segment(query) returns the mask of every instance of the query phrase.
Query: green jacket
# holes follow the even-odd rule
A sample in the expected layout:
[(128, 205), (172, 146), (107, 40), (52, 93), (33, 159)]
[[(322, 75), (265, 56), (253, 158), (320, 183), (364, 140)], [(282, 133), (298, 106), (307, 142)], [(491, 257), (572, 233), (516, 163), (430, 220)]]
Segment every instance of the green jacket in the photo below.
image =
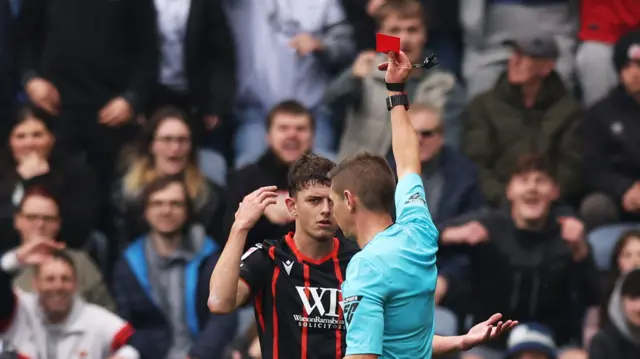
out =
[(531, 108), (525, 108), (519, 88), (508, 83), (506, 72), (501, 76), (493, 89), (475, 98), (468, 108), (468, 116), (464, 133), (463, 150), (478, 166), (482, 190), (492, 205), (497, 206), (504, 198), (504, 190), (519, 157), (525, 154), (537, 153), (546, 156), (551, 162), (551, 169), (560, 186), (562, 199), (574, 199), (581, 194), (582, 151), (579, 131), (583, 112), (580, 104), (566, 89), (557, 72), (552, 72), (545, 80), (534, 104)]

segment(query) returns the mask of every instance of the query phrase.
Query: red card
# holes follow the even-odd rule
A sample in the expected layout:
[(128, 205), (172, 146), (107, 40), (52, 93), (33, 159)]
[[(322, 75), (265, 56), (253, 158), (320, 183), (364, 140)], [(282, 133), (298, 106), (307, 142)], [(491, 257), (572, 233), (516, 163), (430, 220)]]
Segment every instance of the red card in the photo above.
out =
[(391, 51), (396, 52), (400, 52), (400, 38), (379, 33), (376, 33), (376, 52), (387, 53)]

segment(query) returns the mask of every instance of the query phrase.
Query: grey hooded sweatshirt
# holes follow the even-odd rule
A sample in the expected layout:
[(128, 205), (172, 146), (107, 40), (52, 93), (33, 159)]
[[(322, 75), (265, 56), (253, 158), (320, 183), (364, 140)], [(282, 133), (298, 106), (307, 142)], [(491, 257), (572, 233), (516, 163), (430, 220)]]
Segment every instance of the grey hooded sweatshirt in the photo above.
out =
[[(622, 300), (621, 289), (626, 276), (619, 278), (613, 291), (610, 298), (608, 310), (609, 321), (602, 330), (597, 333), (592, 340), (589, 350), (589, 359), (636, 359), (640, 358), (640, 327), (634, 327), (627, 319), (622, 306)], [(635, 271), (640, 273), (640, 268)]]

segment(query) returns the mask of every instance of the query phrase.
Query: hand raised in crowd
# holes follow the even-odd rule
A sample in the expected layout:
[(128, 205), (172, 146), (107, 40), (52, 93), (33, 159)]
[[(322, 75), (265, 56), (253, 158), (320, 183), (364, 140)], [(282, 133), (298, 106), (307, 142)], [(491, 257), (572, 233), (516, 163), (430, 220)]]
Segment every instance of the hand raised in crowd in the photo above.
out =
[(489, 240), (489, 234), (487, 230), (480, 222), (476, 221), (472, 221), (462, 226), (463, 231), (464, 243), (471, 245), (476, 245), (484, 242)]
[(575, 261), (579, 261), (585, 258), (588, 254), (589, 249), (585, 239), (585, 229), (583, 223), (578, 219), (571, 217), (562, 217), (557, 220), (561, 226), (561, 234), (567, 245), (571, 251)]
[(106, 104), (99, 112), (99, 123), (109, 127), (119, 127), (133, 119), (133, 110), (130, 104), (122, 97), (116, 97)]
[(374, 68), (374, 64), (376, 56), (376, 53), (373, 51), (365, 51), (360, 53), (356, 59), (352, 67), (352, 73), (355, 78), (363, 78), (370, 74)]
[(65, 243), (58, 242), (50, 238), (42, 237), (35, 237), (27, 241), (18, 248), (16, 254), (17, 258), (21, 265), (37, 265), (42, 263), (49, 258), (52, 252), (65, 248)]
[(640, 211), (640, 183), (636, 182), (627, 190), (623, 197), (623, 208), (628, 212), (634, 213)]
[(204, 116), (203, 120), (205, 125), (205, 129), (208, 130), (212, 130), (217, 127), (220, 123), (220, 118), (216, 115), (206, 115), (208, 116)]
[(275, 186), (265, 186), (267, 187), (262, 187), (246, 196), (239, 205), (239, 207), (235, 214), (235, 221), (233, 226), (245, 230), (251, 229), (264, 213), (266, 208), (270, 205), (277, 203), (278, 194), (276, 193), (277, 187)]
[(383, 71), (386, 70), (385, 79), (386, 83), (404, 83), (409, 76), (412, 69), (412, 65), (410, 61), (404, 52), (400, 51), (399, 53), (393, 52), (388, 52), (388, 61), (384, 63), (378, 64), (378, 69)]
[(491, 340), (496, 339), (517, 325), (519, 323), (513, 320), (501, 321), (502, 317), (502, 314), (496, 313), (487, 320), (476, 325), (470, 329), (468, 333), (463, 336), (462, 341), (462, 350), (465, 351)]
[(295, 36), (289, 43), (290, 46), (295, 49), (300, 56), (305, 56), (313, 52), (320, 51), (324, 50), (324, 45), (321, 40), (318, 39), (307, 33), (302, 33)]
[(17, 172), (23, 180), (28, 180), (35, 177), (48, 173), (50, 169), (49, 165), (47, 160), (34, 151), (23, 158), (20, 162), (17, 167)]
[(277, 202), (273, 205), (268, 206), (265, 210), (264, 214), (270, 222), (274, 224), (283, 225), (291, 222), (296, 219), (290, 214), (285, 201), (288, 196), (288, 194), (279, 193), (277, 199), (276, 197)]
[(489, 240), (489, 234), (486, 228), (482, 224), (477, 221), (472, 221), (462, 225), (446, 228), (441, 234), (441, 239), (444, 244), (453, 245), (465, 244), (470, 245), (475, 245)]
[(370, 16), (375, 17), (375, 15), (378, 9), (383, 5), (386, 0), (369, 0), (366, 9), (367, 14)]
[(45, 111), (51, 115), (58, 115), (60, 108), (60, 96), (58, 91), (52, 83), (42, 78), (34, 78), (29, 80), (25, 87), (25, 90), (31, 102), (37, 107)]

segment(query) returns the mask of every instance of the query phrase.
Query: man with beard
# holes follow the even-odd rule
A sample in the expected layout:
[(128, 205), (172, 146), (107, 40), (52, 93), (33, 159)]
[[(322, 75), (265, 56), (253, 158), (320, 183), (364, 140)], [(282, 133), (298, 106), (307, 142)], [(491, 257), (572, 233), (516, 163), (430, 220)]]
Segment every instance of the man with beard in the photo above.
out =
[[(230, 313), (252, 299), (254, 307), (263, 359), (327, 359), (342, 358), (346, 352), (345, 313), (342, 308), (342, 298), (341, 289), (347, 266), (359, 249), (355, 243), (334, 236), (337, 228), (333, 214), (333, 203), (330, 197), (330, 181), (327, 174), (336, 166), (330, 160), (312, 154), (304, 156), (292, 166), (288, 177), (290, 197), (285, 200), (288, 211), (295, 219), (296, 231), (276, 240), (268, 240), (255, 245), (243, 254), (248, 232), (268, 207), (276, 204), (278, 195), (275, 186), (263, 187), (246, 196), (239, 205), (229, 239), (211, 276), (208, 304), (210, 310), (215, 313)], [(478, 343), (488, 339), (487, 330), (488, 320), (474, 328), (466, 338), (468, 343)]]
[[(506, 194), (510, 204), (507, 208), (474, 213), (446, 224), (441, 234), (442, 245), (457, 245), (468, 254), (471, 263), (469, 269), (472, 302), (470, 312), (474, 318), (481, 318), (499, 308), (507, 315), (516, 317), (522, 321), (540, 323), (550, 328), (563, 355), (577, 355), (579, 350), (565, 350), (571, 348), (578, 331), (574, 324), (575, 307), (582, 308), (599, 304), (598, 274), (589, 246), (585, 240), (584, 227), (577, 219), (564, 217), (551, 205), (559, 196), (559, 187), (550, 170), (545, 159), (537, 155), (528, 155), (520, 158), (507, 186)], [(486, 346), (476, 348), (469, 353), (469, 358), (499, 359), (504, 356), (505, 342), (496, 342)]]
[(290, 166), (299, 159), (313, 147), (316, 125), (315, 120), (311, 112), (297, 101), (284, 101), (273, 108), (268, 115), (266, 120), (268, 148), (256, 163), (244, 167), (233, 174), (229, 180), (228, 197), (226, 202), (233, 205), (228, 206), (223, 221), (223, 230), (227, 239), (234, 222), (234, 217), (236, 209), (233, 204), (240, 203), (244, 197), (261, 187), (275, 185), (279, 194), (277, 204), (268, 207), (249, 232), (245, 249), (262, 242), (266, 238), (278, 238), (293, 230), (294, 218), (289, 215), (284, 200), (288, 193), (287, 177)]
[[(60, 250), (64, 245), (51, 239), (34, 238), (14, 250), (6, 253), (0, 261), (0, 330), (3, 339), (13, 343), (22, 354), (29, 358), (58, 358), (135, 359), (139, 358), (139, 352), (130, 344), (133, 340), (133, 329), (126, 321), (98, 306), (87, 303), (77, 295), (77, 272), (72, 259)], [(34, 266), (34, 286), (37, 294), (30, 294), (17, 289), (13, 291), (11, 285), (11, 274), (25, 266)]]

